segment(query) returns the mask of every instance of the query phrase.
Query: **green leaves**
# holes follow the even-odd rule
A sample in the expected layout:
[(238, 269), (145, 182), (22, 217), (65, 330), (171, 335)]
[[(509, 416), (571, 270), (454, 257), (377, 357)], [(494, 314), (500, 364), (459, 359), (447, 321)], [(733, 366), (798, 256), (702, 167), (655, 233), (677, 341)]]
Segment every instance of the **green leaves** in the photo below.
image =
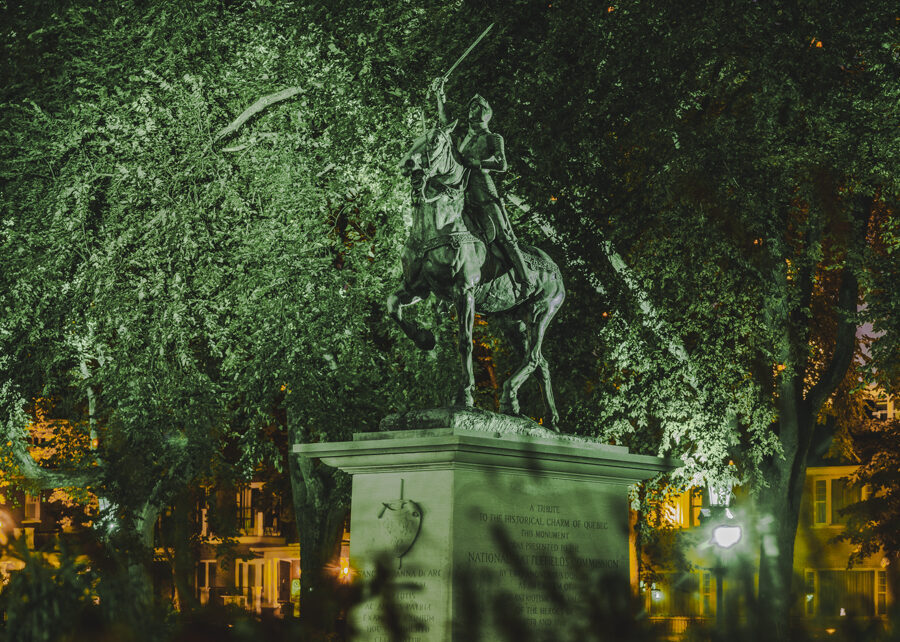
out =
[[(408, 226), (408, 187), (393, 165), (418, 130), (426, 86), (487, 23), (498, 25), (447, 84), (452, 109), (477, 91), (489, 98), (511, 162), (504, 186), (534, 208), (514, 218), (521, 240), (547, 249), (563, 266), (569, 297), (544, 343), (569, 429), (628, 444), (637, 451), (685, 456), (688, 478), (719, 473), (735, 457), (742, 477), (757, 480), (759, 463), (778, 450), (779, 391), (791, 376), (802, 391), (830, 350), (833, 308), (836, 275), (849, 265), (863, 278), (867, 320), (888, 333), (871, 347), (879, 375), (896, 377), (896, 292), (897, 96), (895, 51), (885, 48), (887, 4), (803, 6), (791, 21), (752, 2), (740, 10), (652, 2), (609, 10), (592, 2), (506, 3), (502, 9), (431, 3), (230, 4), (158, 2), (30, 12), (11, 8), (0, 42), (5, 85), (0, 113), (0, 372), (7, 415), (23, 399), (50, 392), (68, 398), (71, 418), (84, 421), (87, 385), (94, 387), (106, 431), (100, 447), (117, 500), (139, 503), (165, 474), (174, 488), (214, 473), (249, 475), (258, 463), (275, 457), (269, 430), (289, 412), (320, 438), (342, 439), (354, 430), (373, 429), (387, 412), (444, 403), (457, 365), (451, 323), (429, 301), (413, 314), (441, 336), (435, 353), (420, 354), (383, 315), (383, 301), (400, 279), (398, 254)], [(870, 246), (860, 253), (847, 246), (850, 196), (863, 194), (875, 204)], [(219, 142), (215, 137), (251, 104), (286, 87), (301, 90), (245, 119)], [(515, 361), (495, 324), (487, 326), (501, 378)], [(523, 393), (527, 413), (542, 416), (537, 387)], [(546, 238), (550, 228), (568, 247)]]

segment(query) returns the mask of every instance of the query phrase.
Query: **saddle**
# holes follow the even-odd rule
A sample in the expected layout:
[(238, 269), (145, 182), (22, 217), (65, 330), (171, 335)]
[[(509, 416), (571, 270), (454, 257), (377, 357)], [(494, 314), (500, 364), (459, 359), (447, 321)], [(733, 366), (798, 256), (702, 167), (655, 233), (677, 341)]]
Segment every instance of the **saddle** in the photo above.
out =
[(490, 281), (512, 269), (497, 241), (498, 231), (495, 224), (488, 216), (473, 216), (468, 204), (464, 208), (462, 217), (467, 230), (485, 244), (488, 250), (484, 266), (482, 268), (482, 276), (485, 281)]

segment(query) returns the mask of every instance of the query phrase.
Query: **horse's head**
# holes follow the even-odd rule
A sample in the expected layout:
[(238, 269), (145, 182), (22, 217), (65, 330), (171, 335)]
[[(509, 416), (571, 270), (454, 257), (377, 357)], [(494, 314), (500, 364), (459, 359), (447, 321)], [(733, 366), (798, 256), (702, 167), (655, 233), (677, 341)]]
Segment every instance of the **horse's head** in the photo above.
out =
[(421, 171), (424, 175), (424, 179), (427, 180), (435, 177), (440, 178), (455, 172), (458, 164), (453, 154), (453, 144), (451, 134), (456, 125), (456, 121), (446, 126), (434, 126), (415, 140), (408, 153), (403, 157), (398, 165), (405, 176), (412, 176), (417, 171)]

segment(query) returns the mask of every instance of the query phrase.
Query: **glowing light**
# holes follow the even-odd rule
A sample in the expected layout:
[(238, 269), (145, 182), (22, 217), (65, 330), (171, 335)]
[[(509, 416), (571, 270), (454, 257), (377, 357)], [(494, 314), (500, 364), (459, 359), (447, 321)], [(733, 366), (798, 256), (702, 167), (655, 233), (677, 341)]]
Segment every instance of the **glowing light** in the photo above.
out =
[(658, 602), (662, 600), (663, 598), (663, 593), (661, 590), (657, 589), (653, 589), (651, 592), (651, 597), (653, 601)]
[(846, 611), (844, 607), (842, 607), (841, 606), (839, 615), (843, 617), (844, 616), (846, 616)]
[(722, 548), (730, 548), (739, 542), (742, 536), (742, 530), (740, 526), (734, 525), (719, 525), (713, 531), (712, 538), (715, 544)]
[(609, 14), (615, 10), (615, 7), (613, 6), (609, 6), (607, 10)]

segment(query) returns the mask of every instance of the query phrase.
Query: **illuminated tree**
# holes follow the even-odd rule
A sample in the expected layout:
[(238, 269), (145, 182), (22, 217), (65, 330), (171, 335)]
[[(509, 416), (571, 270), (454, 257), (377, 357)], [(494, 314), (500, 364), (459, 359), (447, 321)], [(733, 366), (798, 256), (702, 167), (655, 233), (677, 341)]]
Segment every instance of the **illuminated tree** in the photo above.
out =
[[(150, 600), (147, 570), (153, 525), (160, 511), (198, 483), (247, 479), (261, 462), (292, 472), (309, 616), (321, 616), (308, 589), (319, 584), (343, 524), (348, 496), (347, 482), (314, 465), (303, 470), (286, 452), (293, 442), (342, 438), (357, 430), (373, 430), (382, 416), (416, 402), (437, 403), (441, 395), (443, 350), (424, 356), (401, 344), (384, 318), (382, 302), (400, 275), (395, 249), (403, 232), (404, 191), (392, 167), (408, 139), (414, 116), (405, 102), (396, 102), (395, 72), (372, 57), (364, 74), (348, 65), (343, 47), (297, 7), (261, 8), (162, 2), (112, 7), (42, 4), (4, 7), (2, 153), (3, 200), (0, 227), (0, 381), (5, 451), (31, 483), (45, 487), (90, 486), (102, 499), (98, 534), (121, 564), (105, 566), (107, 580), (132, 583), (137, 602)], [(49, 394), (59, 400), (53, 417), (69, 422), (85, 441), (97, 434), (97, 447), (87, 459), (40, 466), (26, 449), (32, 399)], [(272, 428), (283, 432), (280, 450), (272, 440)]]
[[(546, 341), (567, 429), (600, 436), (644, 452), (676, 454), (686, 461), (685, 482), (727, 476), (729, 458), (738, 464), (732, 480), (758, 486), (761, 506), (775, 518), (776, 557), (763, 550), (759, 595), (785, 638), (793, 544), (807, 455), (831, 429), (817, 421), (849, 367), (861, 317), (887, 331), (871, 350), (881, 376), (896, 355), (897, 120), (895, 10), (888, 3), (600, 4), (586, 1), (496, 4), (340, 2), (317, 3), (128, 2), (95, 6), (48, 3), (4, 6), (0, 132), (0, 401), (13, 454), (20, 455), (28, 400), (51, 394), (61, 399), (60, 414), (99, 434), (99, 465), (77, 470), (99, 491), (127, 542), (143, 542), (159, 508), (209, 475), (248, 476), (262, 459), (289, 467), (302, 547), (304, 595), (316, 594), (347, 504), (347, 481), (318, 465), (285, 458), (269, 437), (273, 426), (289, 443), (343, 439), (357, 430), (374, 430), (386, 412), (444, 402), (453, 341), (441, 340), (435, 353), (419, 353), (385, 321), (382, 302), (400, 278), (397, 250), (405, 232), (406, 185), (393, 165), (420, 130), (426, 87), (487, 23), (497, 27), (447, 83), (453, 110), (477, 90), (489, 99), (511, 163), (502, 184), (519, 237), (549, 251), (564, 267), (569, 297)], [(450, 328), (428, 304), (417, 314), (446, 338)], [(540, 418), (536, 389), (522, 407)], [(505, 352), (492, 355), (502, 379)]]
[[(761, 548), (759, 599), (776, 638), (786, 640), (794, 542), (807, 459), (836, 427), (818, 420), (846, 375), (856, 348), (857, 306), (862, 297), (873, 304), (866, 312), (880, 328), (892, 330), (878, 353), (884, 365), (896, 356), (896, 287), (896, 235), (897, 161), (897, 92), (890, 75), (897, 63), (894, 11), (884, 2), (862, 6), (746, 3), (744, 7), (658, 3), (610, 7), (605, 13), (589, 3), (557, 4), (522, 19), (501, 59), (510, 63), (498, 73), (511, 98), (494, 109), (498, 119), (514, 112), (522, 128), (507, 134), (522, 149), (517, 188), (531, 203), (541, 203), (540, 213), (607, 291), (606, 299), (594, 296), (597, 310), (614, 310), (609, 322), (594, 317), (605, 345), (613, 347), (596, 366), (598, 391), (582, 424), (634, 446), (681, 455), (689, 471), (714, 479), (733, 458), (741, 481), (756, 488), (759, 508), (773, 519), (766, 540), (777, 545)], [(634, 279), (629, 285), (610, 247), (617, 249)]]

